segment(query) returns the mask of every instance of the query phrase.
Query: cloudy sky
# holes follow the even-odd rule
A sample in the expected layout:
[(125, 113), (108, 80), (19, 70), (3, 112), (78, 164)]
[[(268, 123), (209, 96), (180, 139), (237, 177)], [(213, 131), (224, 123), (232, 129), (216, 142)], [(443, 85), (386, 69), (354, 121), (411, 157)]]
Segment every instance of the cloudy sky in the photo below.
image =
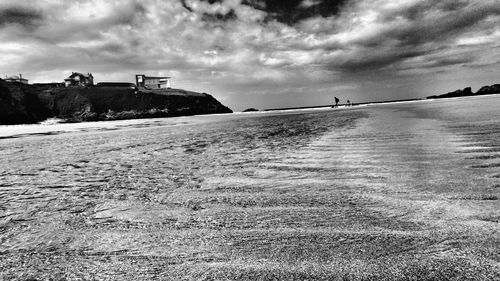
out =
[(226, 0), (0, 0), (0, 76), (22, 73), (31, 82), (61, 81), (74, 71), (93, 73), (96, 81), (133, 81), (136, 73), (172, 76), (173, 87), (210, 93), (222, 102), (237, 111), (250, 107), (265, 108), (329, 104), (335, 96), (356, 102), (419, 97), (446, 92), (472, 85), (474, 92), (481, 85), (500, 83), (500, 0), (490, 0)]

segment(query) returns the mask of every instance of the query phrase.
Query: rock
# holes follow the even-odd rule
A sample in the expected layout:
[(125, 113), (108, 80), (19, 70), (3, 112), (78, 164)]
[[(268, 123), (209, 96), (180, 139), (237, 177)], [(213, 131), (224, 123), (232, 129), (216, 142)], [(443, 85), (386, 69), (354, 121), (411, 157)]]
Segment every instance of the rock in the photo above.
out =
[(260, 111), (257, 109), (253, 108), (249, 108), (247, 109), (246, 109), (242, 112), (251, 112)]
[(43, 106), (34, 89), (28, 85), (17, 83), (8, 83), (1, 79), (0, 80), (0, 124), (6, 125), (7, 124), (36, 123), (49, 117), (50, 117), (50, 110)]
[(500, 94), (500, 84), (493, 84), (495, 85), (488, 86), (484, 86), (478, 90), (475, 94), (472, 91), (470, 87), (464, 88), (463, 90), (459, 90), (445, 94), (441, 95), (437, 95), (426, 97), (429, 99), (437, 99), (441, 98), (458, 97), (469, 96), (478, 95), (499, 94)]
[(467, 87), (462, 90), (458, 90), (441, 95), (437, 95), (426, 97), (429, 99), (447, 98), (454, 97), (472, 96), (473, 94), (471, 88), (472, 87)]
[(485, 86), (479, 89), (477, 93), (476, 91), (476, 95), (482, 95), (495, 94), (499, 94), (500, 92), (500, 84), (496, 84), (489, 86)]
[(468, 96), (473, 95), (473, 93), (471, 89), (471, 87), (467, 87), (463, 89), (461, 94), (463, 95), (461, 96)]

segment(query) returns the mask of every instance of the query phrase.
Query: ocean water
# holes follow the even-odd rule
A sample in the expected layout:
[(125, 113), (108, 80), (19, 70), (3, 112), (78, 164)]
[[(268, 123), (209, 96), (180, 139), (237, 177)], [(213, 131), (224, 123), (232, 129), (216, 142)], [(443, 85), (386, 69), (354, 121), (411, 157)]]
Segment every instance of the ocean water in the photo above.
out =
[(491, 280), (500, 279), (500, 101), (499, 95), (330, 109), (325, 109), (68, 124), (9, 126), (0, 126), (0, 280), (30, 279), (183, 280), (361, 280)]

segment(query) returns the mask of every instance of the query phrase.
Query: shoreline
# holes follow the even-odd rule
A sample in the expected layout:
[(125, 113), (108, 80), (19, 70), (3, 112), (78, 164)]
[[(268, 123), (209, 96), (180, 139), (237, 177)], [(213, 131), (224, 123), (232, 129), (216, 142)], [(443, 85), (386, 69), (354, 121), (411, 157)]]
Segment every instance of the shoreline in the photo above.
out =
[[(207, 114), (171, 117), (146, 118), (96, 121), (51, 123), (43, 124), (43, 122), (32, 124), (22, 124), (0, 125), (0, 140), (13, 139), (27, 137), (32, 137), (48, 135), (57, 135), (69, 133), (83, 133), (97, 131), (108, 131), (138, 128), (146, 128), (154, 126), (162, 127), (166, 126), (195, 125), (208, 122), (215, 122), (220, 119), (229, 118), (257, 117), (269, 115), (293, 114), (295, 113), (317, 111), (319, 112), (332, 110), (330, 106), (319, 106), (315, 107), (307, 107), (295, 109), (289, 109), (268, 111), (244, 112), (235, 112), (231, 114)], [(460, 99), (468, 98), (470, 97), (454, 97), (443, 99), (424, 99), (388, 102), (366, 103), (357, 106), (349, 107), (341, 106), (334, 110), (363, 109), (368, 109), (374, 106), (405, 104), (424, 102), (434, 102), (438, 101), (447, 102)], [(498, 94), (474, 96), (478, 98), (500, 97)]]
[[(350, 107), (346, 104), (341, 104), (336, 108), (349, 108), (359, 106), (373, 105), (382, 104), (405, 103), (411, 102), (443, 100), (465, 98), (491, 96), (500, 95), (500, 93), (491, 93), (493, 94), (470, 95), (466, 96), (446, 97), (429, 98), (429, 97), (425, 98), (403, 99), (398, 100), (382, 101), (369, 102), (353, 103)], [(315, 106), (289, 107), (281, 108), (275, 108), (265, 109), (260, 112), (279, 111), (286, 111), (307, 109), (328, 108), (332, 108), (332, 105), (317, 105)], [(254, 112), (248, 112), (251, 113), (256, 113)]]

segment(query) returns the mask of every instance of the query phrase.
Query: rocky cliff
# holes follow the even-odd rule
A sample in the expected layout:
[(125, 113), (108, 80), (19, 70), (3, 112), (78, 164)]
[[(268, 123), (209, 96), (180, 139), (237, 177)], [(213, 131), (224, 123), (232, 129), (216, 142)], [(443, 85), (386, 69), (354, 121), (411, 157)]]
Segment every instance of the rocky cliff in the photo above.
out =
[(470, 96), (474, 94), (473, 93), (470, 86), (462, 90), (458, 90), (441, 95), (437, 95), (426, 97), (429, 99), (443, 98), (456, 97)]
[(496, 84), (489, 86), (485, 86), (479, 89), (477, 93), (476, 91), (476, 95), (480, 95), (495, 94), (500, 94), (500, 84)]
[(0, 124), (11, 124), (34, 123), (46, 119), (51, 115), (47, 108), (42, 105), (37, 94), (38, 92), (35, 87), (18, 83), (8, 83), (0, 79)]
[(61, 118), (70, 122), (92, 121), (126, 119), (179, 116), (201, 114), (226, 113), (233, 112), (210, 95), (203, 93), (198, 93), (175, 89), (153, 91), (149, 90), (138, 91), (131, 88), (109, 87), (67, 88), (54, 88), (29, 85), (24, 85), (17, 83), (7, 83), (0, 79), (0, 124), (36, 123), (51, 117)]
[(500, 94), (500, 84), (496, 84), (489, 86), (485, 86), (481, 88), (475, 93), (473, 93), (470, 87), (465, 88), (462, 90), (458, 90), (441, 95), (435, 95), (427, 97), (428, 99), (432, 99), (447, 98), (454, 97), (475, 96), (479, 95), (496, 94)]

